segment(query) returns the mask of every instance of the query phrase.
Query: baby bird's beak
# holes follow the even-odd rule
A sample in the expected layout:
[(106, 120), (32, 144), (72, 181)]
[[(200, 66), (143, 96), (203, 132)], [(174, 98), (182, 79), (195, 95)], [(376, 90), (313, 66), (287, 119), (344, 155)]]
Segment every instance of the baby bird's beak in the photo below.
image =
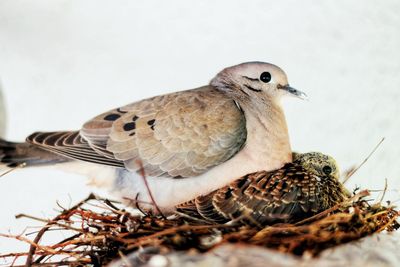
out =
[(283, 90), (284, 90), (297, 97), (304, 100), (308, 100), (308, 96), (303, 92), (292, 87), (291, 88), (288, 84), (286, 85), (278, 85), (277, 88)]

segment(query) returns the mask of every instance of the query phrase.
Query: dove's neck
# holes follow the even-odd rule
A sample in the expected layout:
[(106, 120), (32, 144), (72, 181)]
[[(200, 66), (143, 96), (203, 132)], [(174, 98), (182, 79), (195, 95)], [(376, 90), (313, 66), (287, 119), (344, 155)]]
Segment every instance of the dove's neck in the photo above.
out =
[(244, 151), (250, 158), (253, 162), (257, 163), (260, 168), (267, 171), (277, 169), (281, 167), (286, 163), (292, 161), (292, 154), (286, 121), (283, 110), (279, 103), (266, 102), (262, 105), (258, 106), (254, 106), (249, 109), (245, 110), (247, 133), (247, 139)]

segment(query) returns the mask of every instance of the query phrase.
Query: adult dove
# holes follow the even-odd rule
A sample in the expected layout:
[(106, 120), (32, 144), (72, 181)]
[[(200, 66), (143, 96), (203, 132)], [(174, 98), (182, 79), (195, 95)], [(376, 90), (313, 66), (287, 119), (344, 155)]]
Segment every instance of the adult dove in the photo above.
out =
[[(12, 143), (4, 140), (0, 141), (0, 161), (8, 167), (51, 165), (55, 164), (90, 177), (94, 185), (108, 188), (116, 197), (129, 201), (137, 201), (147, 208), (153, 207), (152, 195), (157, 206), (165, 211), (172, 209), (179, 204), (222, 187), (246, 174), (264, 170), (268, 171), (277, 169), (292, 161), (292, 154), (285, 117), (280, 102), (281, 96), (292, 95), (303, 98), (305, 94), (289, 86), (287, 77), (283, 70), (272, 64), (260, 62), (249, 62), (226, 68), (217, 74), (208, 85), (194, 89), (154, 97), (123, 106), (104, 113), (85, 123), (80, 131), (52, 132), (37, 132), (28, 137), (24, 143)], [(146, 184), (141, 174), (141, 169), (146, 173)]]

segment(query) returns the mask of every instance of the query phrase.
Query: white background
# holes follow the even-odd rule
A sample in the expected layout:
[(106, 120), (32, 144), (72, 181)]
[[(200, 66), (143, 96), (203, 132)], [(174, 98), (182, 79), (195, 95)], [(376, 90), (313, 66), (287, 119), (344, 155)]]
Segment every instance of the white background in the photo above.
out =
[[(395, 201), (399, 199), (400, 175), (400, 119), (400, 2), (395, 0), (379, 1), (368, 0), (238, 1), (156, 1), (38, 0), (32, 1), (0, 0), (0, 73), (8, 114), (7, 139), (22, 140), (33, 131), (77, 129), (88, 119), (111, 108), (150, 96), (205, 85), (221, 68), (246, 61), (258, 60), (275, 63), (285, 70), (292, 86), (304, 91), (310, 96), (309, 102), (292, 99), (284, 100), (293, 149), (304, 152), (316, 150), (330, 154), (337, 159), (343, 170), (361, 162), (383, 136), (387, 140), (348, 184), (349, 189), (359, 184), (362, 188), (383, 189), (385, 177), (389, 184), (388, 198)], [(28, 225), (39, 225), (29, 220), (15, 220), (13, 216), (19, 212), (46, 218), (54, 215), (57, 200), (67, 207), (87, 196), (92, 189), (86, 186), (84, 178), (50, 169), (35, 169), (16, 172), (0, 178), (0, 232), (19, 234)], [(0, 252), (19, 251), (27, 247), (17, 242), (0, 238)]]

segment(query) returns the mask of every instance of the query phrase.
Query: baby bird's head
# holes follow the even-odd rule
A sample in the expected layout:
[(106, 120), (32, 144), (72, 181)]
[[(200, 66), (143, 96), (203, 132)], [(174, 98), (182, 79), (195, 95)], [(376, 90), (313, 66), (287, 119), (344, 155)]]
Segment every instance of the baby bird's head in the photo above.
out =
[(332, 157), (319, 152), (310, 152), (308, 153), (293, 153), (293, 162), (301, 165), (309, 172), (321, 178), (328, 177), (326, 178), (331, 178), (338, 181), (339, 179), (339, 168), (337, 162)]
[(236, 100), (241, 101), (249, 100), (252, 102), (259, 99), (269, 99), (273, 100), (284, 95), (293, 95), (303, 99), (307, 97), (304, 93), (289, 86), (287, 77), (284, 71), (276, 65), (262, 62), (248, 62), (226, 68), (219, 73), (217, 75), (209, 84), (230, 95)]

